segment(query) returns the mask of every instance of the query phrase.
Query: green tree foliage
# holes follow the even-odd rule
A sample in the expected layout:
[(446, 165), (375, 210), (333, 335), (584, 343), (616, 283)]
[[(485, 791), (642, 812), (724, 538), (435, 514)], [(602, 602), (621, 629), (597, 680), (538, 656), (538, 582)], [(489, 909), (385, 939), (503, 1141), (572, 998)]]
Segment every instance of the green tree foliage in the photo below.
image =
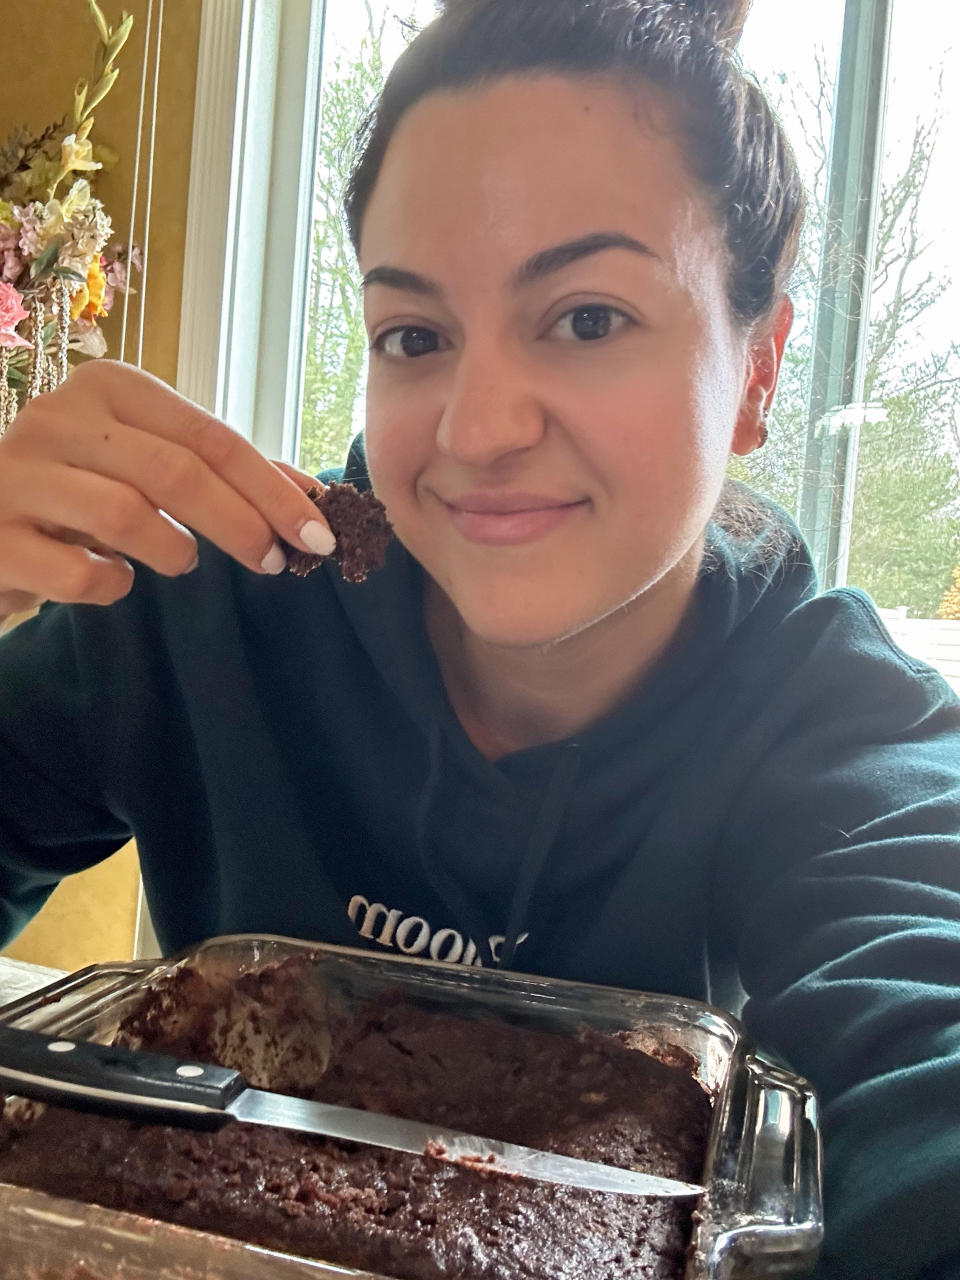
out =
[(342, 462), (356, 426), (355, 415), (360, 394), (366, 348), (359, 272), (341, 208), (356, 134), (383, 84), (382, 40), (386, 17), (376, 20), (369, 0), (365, 0), (368, 28), (358, 57), (350, 63), (338, 58), (323, 86), (315, 188), (315, 212), (312, 241), (299, 464), (313, 473)]
[(948, 454), (934, 450), (918, 428), (922, 411), (913, 395), (905, 394), (885, 400), (888, 421), (863, 428), (854, 512), (854, 528), (848, 574), (849, 582), (867, 589), (881, 607), (892, 608), (906, 604), (912, 616), (934, 618), (958, 556), (956, 505), (958, 486), (956, 464)]

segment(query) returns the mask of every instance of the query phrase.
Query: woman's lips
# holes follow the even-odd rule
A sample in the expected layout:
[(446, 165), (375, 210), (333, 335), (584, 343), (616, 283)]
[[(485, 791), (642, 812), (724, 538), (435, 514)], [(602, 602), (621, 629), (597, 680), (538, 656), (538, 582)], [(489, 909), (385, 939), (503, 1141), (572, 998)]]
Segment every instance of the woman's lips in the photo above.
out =
[(469, 541), (491, 545), (510, 545), (536, 540), (565, 522), (586, 505), (586, 500), (564, 502), (533, 494), (506, 494), (502, 495), (471, 495), (444, 502), (455, 529)]

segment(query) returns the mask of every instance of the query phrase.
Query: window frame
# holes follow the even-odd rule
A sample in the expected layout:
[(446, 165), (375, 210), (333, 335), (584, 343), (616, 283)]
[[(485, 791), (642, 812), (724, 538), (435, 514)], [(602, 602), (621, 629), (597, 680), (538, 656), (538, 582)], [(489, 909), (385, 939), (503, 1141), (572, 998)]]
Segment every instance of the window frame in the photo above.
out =
[(315, 160), (326, 0), (203, 0), (197, 71), (197, 90), (191, 160), (176, 389), (235, 427), (267, 455), (293, 461), (298, 436)]
[(876, 221), (883, 160), (883, 137), (889, 76), (893, 0), (846, 0), (842, 41), (835, 92), (826, 205), (826, 221), (817, 292), (808, 406), (807, 440), (798, 520), (808, 541), (823, 590), (846, 585), (854, 509), (860, 429), (871, 409), (863, 403), (865, 355), (869, 330), (876, 243)]

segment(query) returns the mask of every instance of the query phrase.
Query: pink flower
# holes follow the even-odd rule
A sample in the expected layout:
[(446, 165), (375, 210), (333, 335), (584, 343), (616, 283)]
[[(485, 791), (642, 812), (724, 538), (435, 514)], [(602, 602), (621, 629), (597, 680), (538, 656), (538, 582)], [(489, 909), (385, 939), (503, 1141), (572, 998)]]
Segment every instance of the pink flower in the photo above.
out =
[(0, 223), (0, 281), (15, 282), (23, 271), (24, 264), (19, 251), (19, 232), (17, 228)]
[(15, 332), (16, 325), (28, 317), (28, 313), (22, 306), (22, 296), (13, 285), (5, 281), (0, 281), (0, 345), (7, 348), (22, 347), (30, 347), (30, 343)]
[(16, 249), (11, 248), (0, 253), (0, 280), (7, 282), (15, 282), (22, 273), (24, 265)]
[(0, 223), (0, 279), (12, 282), (18, 277), (23, 268), (23, 264), (19, 251), (19, 229)]
[(103, 257), (102, 261), (108, 284), (111, 288), (123, 292), (135, 292), (130, 286), (130, 270), (142, 271), (142, 252), (139, 246), (135, 245), (130, 249), (124, 245), (120, 245)]
[(111, 288), (126, 291), (128, 283), (127, 265), (121, 260), (111, 260), (104, 258), (103, 264), (108, 284)]

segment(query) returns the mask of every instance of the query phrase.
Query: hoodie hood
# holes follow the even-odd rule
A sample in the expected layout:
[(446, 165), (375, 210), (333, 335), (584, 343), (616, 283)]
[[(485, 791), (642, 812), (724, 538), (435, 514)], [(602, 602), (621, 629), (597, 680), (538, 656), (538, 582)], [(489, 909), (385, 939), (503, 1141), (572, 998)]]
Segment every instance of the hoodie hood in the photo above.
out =
[[(422, 569), (396, 540), (390, 547), (386, 567), (358, 590), (329, 568), (331, 583), (356, 635), (381, 679), (422, 733), (426, 762), (417, 803), (416, 846), (422, 873), (468, 935), (481, 941), (506, 922), (506, 938), (499, 962), (509, 966), (538, 897), (573, 894), (635, 849), (637, 816), (632, 799), (645, 791), (652, 794), (668, 771), (677, 772), (725, 683), (720, 676), (748, 630), (750, 647), (763, 644), (763, 632), (773, 632), (787, 613), (816, 592), (815, 576), (800, 534), (779, 507), (750, 498), (764, 517), (755, 533), (735, 538), (713, 523), (709, 526), (702, 568), (690, 609), (675, 643), (642, 685), (627, 701), (570, 739), (515, 751), (491, 763), (466, 736), (448, 699), (424, 622)], [(355, 442), (342, 479), (370, 488), (361, 440)], [(631, 838), (591, 848), (591, 832), (615, 829), (621, 819)], [(477, 857), (478, 838), (484, 845), (484, 857)]]

